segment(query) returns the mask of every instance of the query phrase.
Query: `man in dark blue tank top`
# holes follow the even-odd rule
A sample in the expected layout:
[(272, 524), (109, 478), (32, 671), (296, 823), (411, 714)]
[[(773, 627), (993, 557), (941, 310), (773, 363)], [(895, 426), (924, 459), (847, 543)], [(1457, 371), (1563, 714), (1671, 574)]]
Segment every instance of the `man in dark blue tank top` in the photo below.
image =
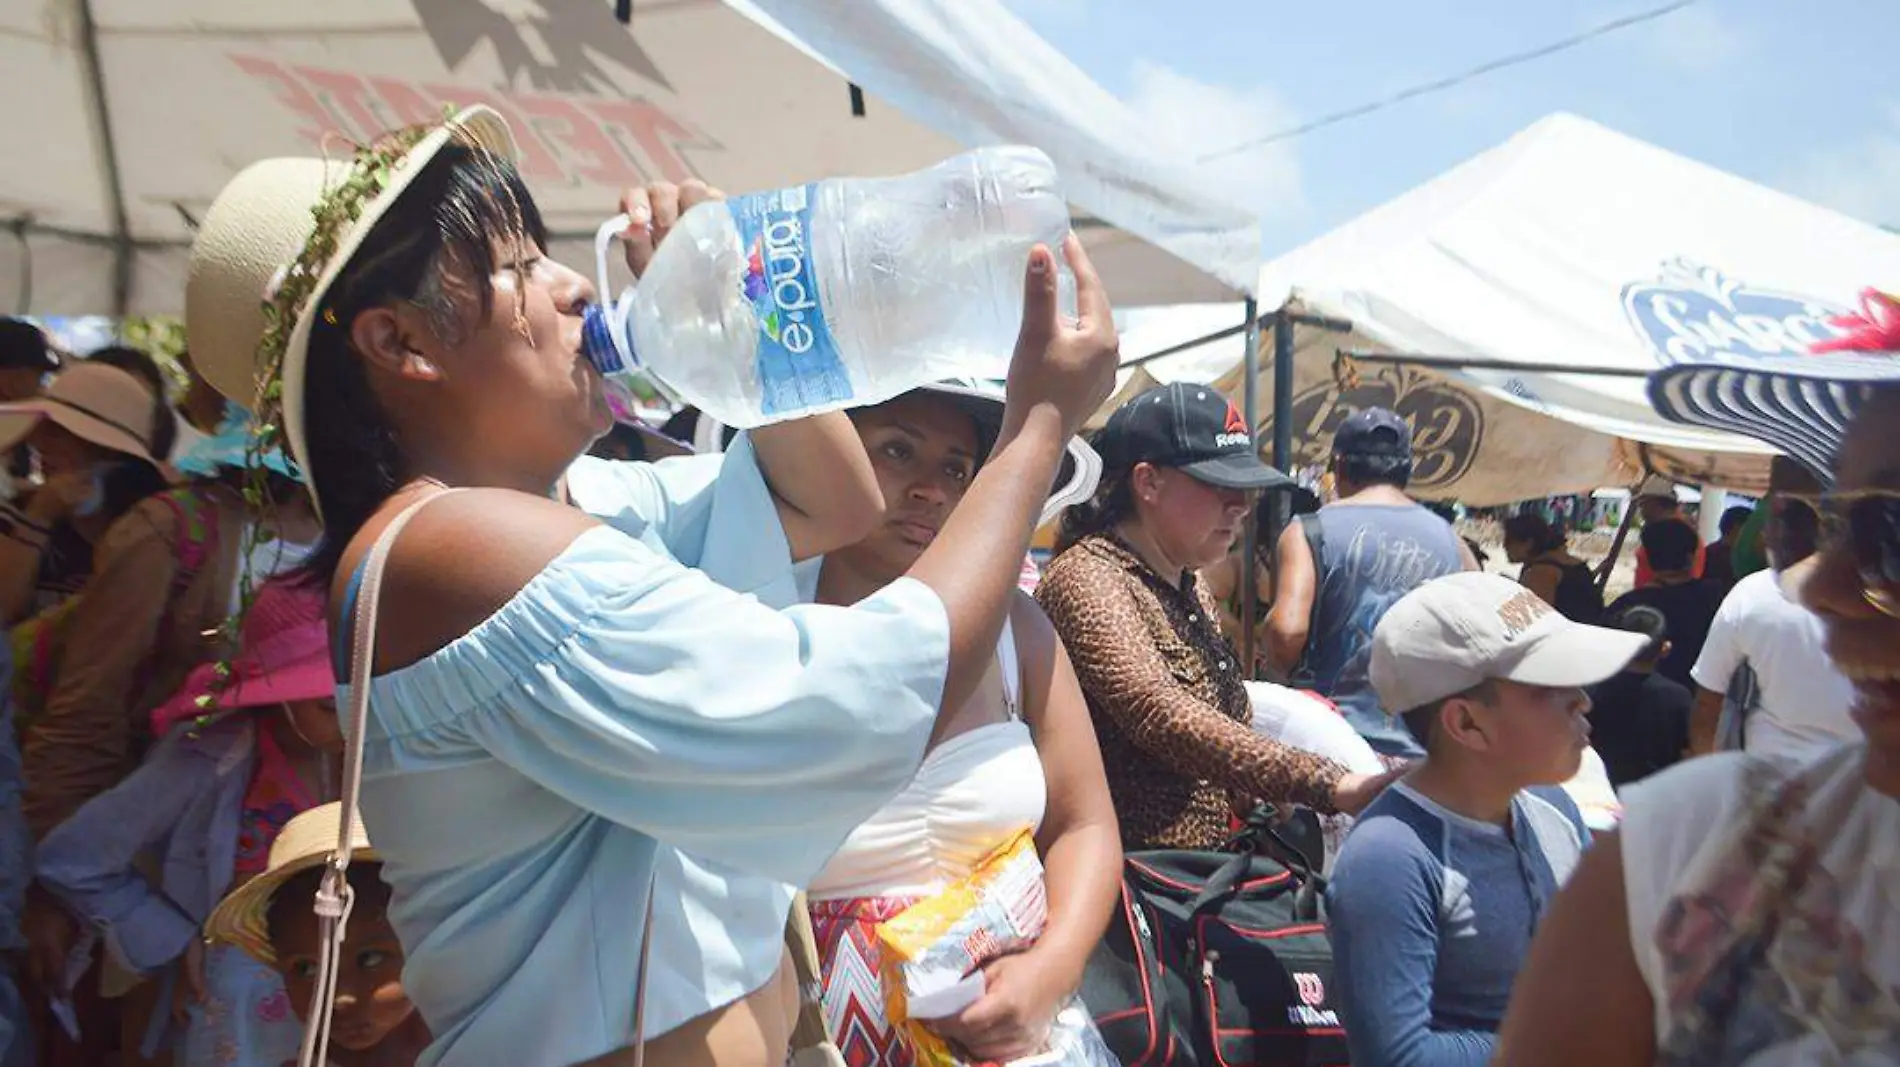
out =
[(1373, 632), (1388, 608), (1422, 582), (1454, 571), (1479, 569), (1469, 550), (1448, 524), (1405, 493), (1412, 471), (1411, 434), (1405, 419), (1385, 408), (1367, 408), (1350, 415), (1335, 432), (1331, 464), (1339, 499), (1316, 513), (1317, 537), (1297, 523), (1284, 530), (1277, 545), (1276, 598), (1268, 623), (1271, 658), (1279, 667), (1336, 703), (1347, 719), (1379, 754), (1392, 757), (1413, 757), (1423, 754), (1416, 742), (1380, 704), (1367, 675)]

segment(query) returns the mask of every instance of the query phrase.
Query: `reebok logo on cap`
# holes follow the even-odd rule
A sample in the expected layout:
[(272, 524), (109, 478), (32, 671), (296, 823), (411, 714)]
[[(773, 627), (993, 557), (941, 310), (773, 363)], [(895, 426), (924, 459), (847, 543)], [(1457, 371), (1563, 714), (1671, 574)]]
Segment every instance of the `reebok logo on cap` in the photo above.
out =
[(1118, 408), (1099, 435), (1096, 444), (1107, 464), (1131, 467), (1141, 462), (1179, 469), (1206, 485), (1247, 490), (1292, 488), (1292, 481), (1259, 459), (1246, 419), (1230, 400), (1209, 386), (1177, 381), (1152, 388)]
[(1226, 406), (1224, 431), (1215, 435), (1215, 445), (1217, 449), (1228, 448), (1236, 445), (1247, 446), (1251, 444), (1251, 437), (1245, 420), (1230, 400)]

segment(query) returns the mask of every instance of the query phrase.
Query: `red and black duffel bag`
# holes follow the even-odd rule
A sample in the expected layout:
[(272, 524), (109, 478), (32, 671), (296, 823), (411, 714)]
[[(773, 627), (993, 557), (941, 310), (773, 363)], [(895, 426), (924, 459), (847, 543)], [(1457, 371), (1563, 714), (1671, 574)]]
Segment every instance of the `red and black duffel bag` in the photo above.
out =
[(1127, 1067), (1333, 1067), (1350, 1064), (1344, 1032), (1327, 997), (1332, 978), (1332, 951), (1319, 913), (1323, 881), (1310, 861), (1275, 828), (1270, 810), (1252, 816), (1228, 852), (1148, 851), (1127, 856), (1122, 900), (1089, 964), (1080, 991), (1107, 1043)]

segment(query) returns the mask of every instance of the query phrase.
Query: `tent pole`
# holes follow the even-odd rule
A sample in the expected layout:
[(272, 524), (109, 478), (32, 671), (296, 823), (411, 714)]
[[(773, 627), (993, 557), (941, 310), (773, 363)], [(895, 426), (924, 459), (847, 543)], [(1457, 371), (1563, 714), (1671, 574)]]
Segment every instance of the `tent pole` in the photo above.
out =
[[(1240, 592), (1241, 662), (1243, 677), (1254, 680), (1257, 676), (1256, 626), (1254, 622), (1258, 606), (1256, 571), (1259, 537), (1257, 508), (1250, 508), (1243, 524), (1242, 561), (1237, 578)], [(1250, 296), (1245, 300), (1245, 352), (1243, 360), (1243, 407), (1249, 435), (1256, 434), (1259, 424), (1257, 387), (1259, 328), (1256, 299)]]
[(123, 319), (130, 306), (133, 254), (121, 169), (112, 132), (92, 0), (82, 0), (78, 6), (81, 51), (86, 73), (94, 120), (94, 134), (104, 168), (112, 218), (112, 239), (114, 251), (114, 269), (111, 313), (117, 319)]
[[(1121, 369), (1129, 369), (1230, 337), (1242, 334), (1248, 327), (1245, 323), (1226, 328), (1138, 357), (1126, 360), (1119, 364)], [(1340, 333), (1350, 333), (1353, 327), (1351, 321), (1304, 313), (1288, 313), (1288, 318), (1296, 326), (1308, 326)], [(1265, 324), (1273, 315), (1263, 317), (1256, 315), (1253, 321), (1256, 326)]]
[(1294, 353), (1293, 333), (1298, 317), (1290, 314), (1283, 308), (1274, 315), (1274, 414), (1273, 465), (1290, 475), (1292, 459), (1292, 408), (1294, 385), (1293, 365)]
[(33, 262), (31, 246), (27, 234), (27, 219), (21, 218), (10, 224), (8, 228), (12, 231), (19, 245), (20, 275), (15, 314), (24, 315), (29, 313), (31, 306), (33, 286)]
[(1479, 356), (1418, 353), (1392, 353), (1345, 349), (1338, 349), (1336, 354), (1352, 361), (1364, 363), (1410, 365), (1456, 370), (1473, 370), (1507, 372), (1524, 372), (1603, 377), (1647, 378), (1654, 369), (1590, 365), (1568, 366)]
[[(1306, 316), (1290, 311), (1284, 304), (1271, 315), (1274, 349), (1272, 409), (1273, 413), (1272, 466), (1289, 475), (1293, 474), (1292, 427), (1294, 329), (1302, 323), (1326, 329), (1350, 329), (1350, 325), (1334, 320)], [(1273, 494), (1267, 539), (1269, 544), (1277, 547), (1281, 534), (1293, 519), (1291, 511), (1293, 495), (1290, 491)], [(1251, 385), (1257, 377), (1257, 343), (1249, 346), (1248, 380)]]

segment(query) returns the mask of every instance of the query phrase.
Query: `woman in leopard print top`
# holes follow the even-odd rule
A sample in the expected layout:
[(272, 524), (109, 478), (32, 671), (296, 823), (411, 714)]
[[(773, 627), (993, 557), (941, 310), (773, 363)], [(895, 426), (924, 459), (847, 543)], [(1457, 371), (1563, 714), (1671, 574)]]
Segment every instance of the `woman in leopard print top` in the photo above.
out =
[(1239, 658), (1220, 630), (1217, 606), (1194, 572), (1225, 557), (1240, 529), (1254, 490), (1284, 487), (1288, 480), (1259, 460), (1243, 421), (1228, 401), (1210, 387), (1177, 383), (1152, 389), (1119, 408), (1094, 443), (1106, 466), (1096, 498), (1066, 515), (1056, 558), (1049, 566), (1036, 595), (1068, 650), (1094, 718), (1125, 847), (1211, 849), (1229, 837), (1231, 815), (1261, 800), (1304, 805), (1320, 812), (1357, 812), (1387, 780), (1354, 774), (1335, 762), (1256, 735)]

